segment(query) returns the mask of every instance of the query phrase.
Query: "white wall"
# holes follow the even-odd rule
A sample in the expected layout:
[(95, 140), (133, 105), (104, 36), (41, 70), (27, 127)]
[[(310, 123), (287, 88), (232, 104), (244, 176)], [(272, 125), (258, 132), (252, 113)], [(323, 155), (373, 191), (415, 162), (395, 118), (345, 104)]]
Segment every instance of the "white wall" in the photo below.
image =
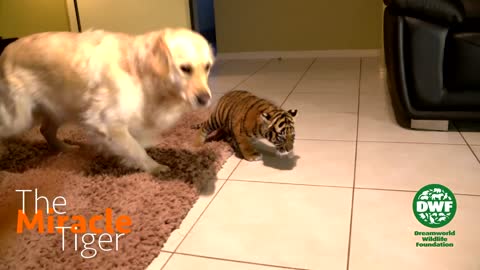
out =
[(0, 34), (3, 38), (20, 37), (40, 32), (51, 31), (69, 31), (69, 25), (66, 11), (65, 0), (0, 0)]
[[(182, 27), (191, 28), (188, 0), (85, 0), (77, 0), (82, 30), (93, 29), (102, 29), (110, 31), (115, 31), (124, 32), (132, 34), (138, 34), (166, 27)], [(66, 0), (72, 2), (67, 5), (69, 9), (69, 15), (74, 17), (74, 12), (72, 12), (73, 4), (73, 0)], [(71, 18), (70, 21), (75, 23), (75, 18)]]

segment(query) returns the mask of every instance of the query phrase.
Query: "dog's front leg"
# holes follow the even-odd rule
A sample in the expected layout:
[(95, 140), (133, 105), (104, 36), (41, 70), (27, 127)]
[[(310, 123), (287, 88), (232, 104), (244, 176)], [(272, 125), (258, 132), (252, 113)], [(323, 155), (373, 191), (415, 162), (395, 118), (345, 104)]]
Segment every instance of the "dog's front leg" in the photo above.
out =
[(139, 168), (153, 175), (157, 176), (160, 174), (169, 170), (168, 166), (160, 164), (151, 158), (147, 153), (140, 143), (139, 144), (130, 133), (127, 126), (121, 125), (111, 126), (108, 129), (106, 142), (110, 150), (115, 154), (121, 158), (123, 158), (127, 165)]
[(40, 128), (40, 131), (46, 140), (50, 148), (55, 151), (65, 152), (73, 150), (78, 149), (78, 146), (71, 145), (64, 142), (58, 139), (57, 134), (57, 133), (59, 126), (53, 119), (46, 115), (45, 115)]

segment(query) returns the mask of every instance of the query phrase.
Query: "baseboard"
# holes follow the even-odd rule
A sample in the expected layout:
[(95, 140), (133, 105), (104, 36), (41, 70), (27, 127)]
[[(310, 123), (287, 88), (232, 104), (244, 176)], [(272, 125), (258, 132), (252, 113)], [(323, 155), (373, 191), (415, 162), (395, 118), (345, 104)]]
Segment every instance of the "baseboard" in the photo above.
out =
[(326, 50), (304, 51), (267, 51), (249, 52), (227, 53), (218, 53), (216, 57), (219, 59), (227, 60), (230, 59), (259, 59), (282, 58), (316, 58), (339, 57), (376, 57), (380, 56), (380, 49), (369, 49), (365, 50)]

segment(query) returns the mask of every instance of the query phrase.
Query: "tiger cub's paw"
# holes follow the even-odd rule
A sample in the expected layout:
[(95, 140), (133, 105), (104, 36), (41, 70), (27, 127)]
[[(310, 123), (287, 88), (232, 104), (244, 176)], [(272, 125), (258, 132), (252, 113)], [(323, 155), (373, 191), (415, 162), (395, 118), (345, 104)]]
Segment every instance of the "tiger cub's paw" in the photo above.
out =
[(245, 156), (245, 160), (250, 161), (250, 162), (262, 160), (262, 154), (258, 153), (252, 153), (254, 154), (247, 155)]
[(205, 142), (205, 136), (199, 135), (195, 138), (195, 139), (193, 143), (193, 146), (198, 148), (199, 147), (203, 146)]

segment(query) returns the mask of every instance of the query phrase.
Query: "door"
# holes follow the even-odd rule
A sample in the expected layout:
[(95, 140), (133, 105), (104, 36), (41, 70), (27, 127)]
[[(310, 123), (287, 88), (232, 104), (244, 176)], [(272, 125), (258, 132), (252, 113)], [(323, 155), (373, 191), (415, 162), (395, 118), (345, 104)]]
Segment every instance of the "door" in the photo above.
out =
[(205, 37), (213, 47), (216, 51), (216, 34), (215, 27), (214, 4), (214, 0), (189, 0), (190, 4), (191, 18), (193, 30), (197, 31)]

